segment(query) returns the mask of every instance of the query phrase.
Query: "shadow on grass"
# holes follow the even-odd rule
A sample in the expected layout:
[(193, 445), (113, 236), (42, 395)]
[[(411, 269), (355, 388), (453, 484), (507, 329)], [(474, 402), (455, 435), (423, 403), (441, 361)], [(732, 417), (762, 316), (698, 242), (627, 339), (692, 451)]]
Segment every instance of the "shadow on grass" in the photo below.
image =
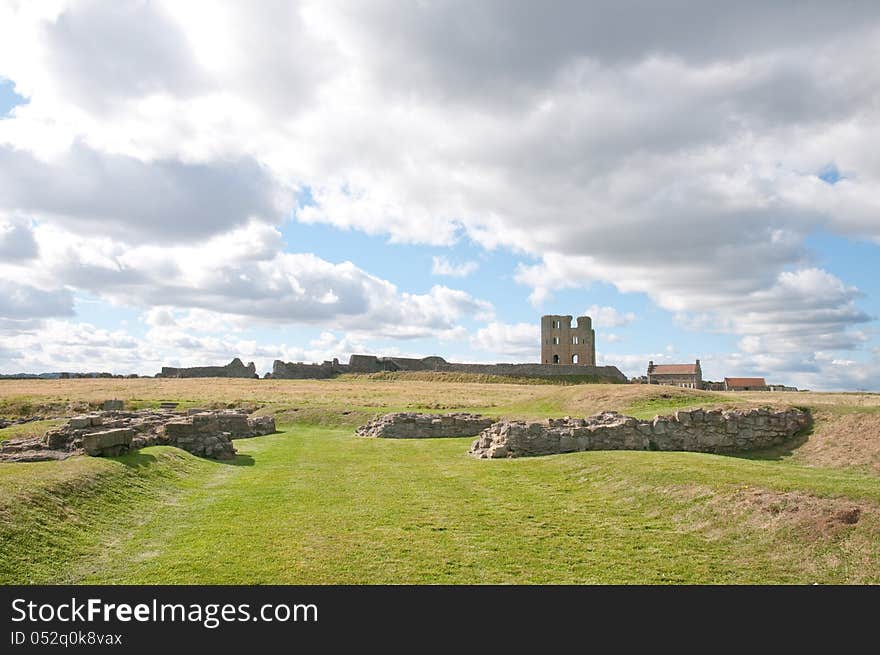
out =
[(234, 458), (227, 460), (214, 460), (218, 462), (216, 463), (233, 466), (255, 466), (255, 459), (251, 455), (241, 454), (237, 454)]
[(133, 452), (114, 458), (113, 458), (130, 468), (142, 468), (156, 464), (157, 459), (154, 455), (140, 452)]
[(799, 432), (791, 438), (780, 445), (767, 449), (747, 452), (731, 453), (730, 456), (742, 459), (768, 461), (781, 461), (793, 455), (796, 450), (807, 442), (813, 433), (813, 425), (811, 422), (810, 426)]
[[(127, 454), (112, 458), (130, 468), (144, 468), (156, 464), (157, 458), (152, 454), (135, 451)], [(241, 454), (237, 454), (232, 459), (224, 460), (216, 460), (208, 458), (203, 459), (220, 464), (234, 466), (254, 466), (255, 460), (251, 455)]]

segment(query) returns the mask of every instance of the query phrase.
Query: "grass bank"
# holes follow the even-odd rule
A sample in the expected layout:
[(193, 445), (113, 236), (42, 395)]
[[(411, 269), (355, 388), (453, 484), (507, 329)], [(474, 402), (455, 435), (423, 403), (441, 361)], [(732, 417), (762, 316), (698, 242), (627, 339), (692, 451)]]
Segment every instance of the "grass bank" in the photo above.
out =
[(880, 478), (866, 473), (802, 466), (783, 459), (755, 460), (689, 453), (599, 452), (506, 461), (478, 461), (465, 454), (470, 439), (386, 440), (356, 438), (346, 429), (296, 425), (279, 434), (236, 442), (241, 454), (237, 466), (201, 461), (169, 448), (151, 448), (118, 461), (81, 458), (33, 469), (18, 465), (0, 469), (4, 494), (1, 570), (5, 581), (137, 583), (533, 583), (880, 582)]

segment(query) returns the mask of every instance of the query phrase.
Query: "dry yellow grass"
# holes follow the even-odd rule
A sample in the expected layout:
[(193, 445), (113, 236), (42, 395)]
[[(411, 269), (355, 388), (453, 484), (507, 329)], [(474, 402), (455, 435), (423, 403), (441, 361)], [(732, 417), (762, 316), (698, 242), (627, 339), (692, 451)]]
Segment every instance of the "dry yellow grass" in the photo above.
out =
[(880, 413), (855, 412), (849, 413), (832, 412), (825, 409), (819, 409), (814, 412), (815, 426), (807, 441), (795, 451), (793, 457), (794, 461), (817, 466), (841, 467), (863, 465), (880, 474)]
[(880, 394), (752, 392), (740, 393), (705, 392), (657, 386), (592, 384), (568, 386), (513, 384), (451, 383), (411, 380), (402, 377), (395, 380), (257, 380), (235, 379), (153, 379), (0, 380), (0, 403), (11, 404), (27, 401), (35, 405), (82, 401), (96, 403), (109, 398), (118, 398), (130, 402), (157, 402), (169, 400), (187, 402), (251, 402), (260, 403), (363, 407), (368, 408), (400, 406), (439, 409), (525, 407), (530, 404), (556, 406), (559, 411), (582, 414), (609, 409), (624, 410), (641, 401), (656, 399), (674, 401), (686, 398), (707, 404), (764, 405), (768, 404), (865, 408), (880, 408)]

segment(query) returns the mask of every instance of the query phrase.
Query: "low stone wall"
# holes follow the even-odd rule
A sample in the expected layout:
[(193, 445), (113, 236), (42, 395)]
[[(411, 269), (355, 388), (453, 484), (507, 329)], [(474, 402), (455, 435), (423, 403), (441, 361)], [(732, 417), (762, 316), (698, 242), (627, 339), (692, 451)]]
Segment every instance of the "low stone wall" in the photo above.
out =
[[(249, 417), (244, 410), (226, 410), (217, 412), (209, 412), (217, 416), (220, 431), (229, 433), (232, 439), (249, 438), (276, 433), (275, 418), (270, 416)], [(195, 415), (206, 412), (190, 412), (188, 415)]]
[(391, 413), (377, 418), (358, 428), (356, 432), (359, 436), (400, 439), (415, 438), (465, 437), (474, 436), (490, 426), (494, 420), (480, 415), (467, 413), (432, 414), (410, 413)]
[(248, 418), (249, 433), (233, 437), (234, 438), (245, 438), (273, 434), (277, 431), (276, 427), (275, 418), (271, 416), (258, 416)]
[(233, 446), (230, 434), (221, 430), (219, 417), (215, 413), (207, 412), (168, 422), (164, 427), (165, 435), (168, 442), (197, 456), (223, 460), (233, 458), (236, 451)]
[(783, 443), (811, 424), (810, 412), (793, 409), (777, 411), (766, 409), (736, 410), (705, 410), (678, 411), (672, 416), (661, 416), (645, 421), (611, 412), (607, 412), (583, 419), (563, 418), (538, 422), (500, 421), (483, 431), (472, 445), (470, 453), (479, 458), (521, 457), (592, 450), (650, 450), (725, 453), (764, 449)]

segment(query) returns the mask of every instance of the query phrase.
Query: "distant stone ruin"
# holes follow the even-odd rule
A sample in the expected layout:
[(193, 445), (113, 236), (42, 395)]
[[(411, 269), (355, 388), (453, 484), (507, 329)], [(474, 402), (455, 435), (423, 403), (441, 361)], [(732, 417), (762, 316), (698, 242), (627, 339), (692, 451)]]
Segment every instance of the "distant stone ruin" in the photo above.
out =
[(210, 366), (183, 368), (162, 367), (161, 372), (155, 377), (168, 378), (209, 378), (213, 377), (226, 378), (245, 378), (252, 379), (258, 377), (255, 364), (251, 361), (246, 367), (240, 359), (236, 357), (228, 364), (224, 366)]
[(811, 425), (810, 412), (797, 409), (777, 411), (766, 409), (732, 410), (696, 410), (680, 411), (671, 416), (658, 416), (651, 420), (645, 421), (611, 412), (605, 412), (583, 419), (572, 418), (552, 419), (538, 422), (516, 421), (499, 421), (482, 432), (472, 445), (469, 453), (480, 458), (507, 458), (595, 450), (647, 450), (728, 453), (765, 449), (782, 444)]
[(360, 436), (399, 439), (416, 438), (465, 437), (477, 435), (492, 424), (494, 420), (477, 414), (464, 413), (430, 414), (401, 412), (388, 414), (379, 417), (357, 429), (356, 434)]
[(230, 459), (236, 454), (231, 440), (269, 434), (276, 432), (274, 418), (269, 416), (250, 417), (241, 410), (208, 411), (191, 409), (186, 414), (164, 410), (141, 410), (137, 411), (102, 411), (70, 418), (65, 425), (49, 430), (44, 436), (8, 440), (0, 444), (0, 462), (21, 462), (65, 459), (73, 455), (114, 456), (151, 445), (174, 445), (195, 455), (215, 459)]
[(422, 358), (382, 357), (370, 355), (351, 355), (349, 364), (342, 364), (336, 359), (319, 364), (287, 363), (277, 359), (274, 363), (271, 378), (276, 379), (329, 379), (345, 373), (359, 373), (366, 374), (386, 372), (415, 371), (460, 373), (512, 377), (561, 377), (570, 376), (593, 377), (599, 380), (612, 383), (627, 383), (627, 378), (620, 370), (613, 366), (596, 366), (580, 364), (481, 364), (451, 363), (438, 356)]

